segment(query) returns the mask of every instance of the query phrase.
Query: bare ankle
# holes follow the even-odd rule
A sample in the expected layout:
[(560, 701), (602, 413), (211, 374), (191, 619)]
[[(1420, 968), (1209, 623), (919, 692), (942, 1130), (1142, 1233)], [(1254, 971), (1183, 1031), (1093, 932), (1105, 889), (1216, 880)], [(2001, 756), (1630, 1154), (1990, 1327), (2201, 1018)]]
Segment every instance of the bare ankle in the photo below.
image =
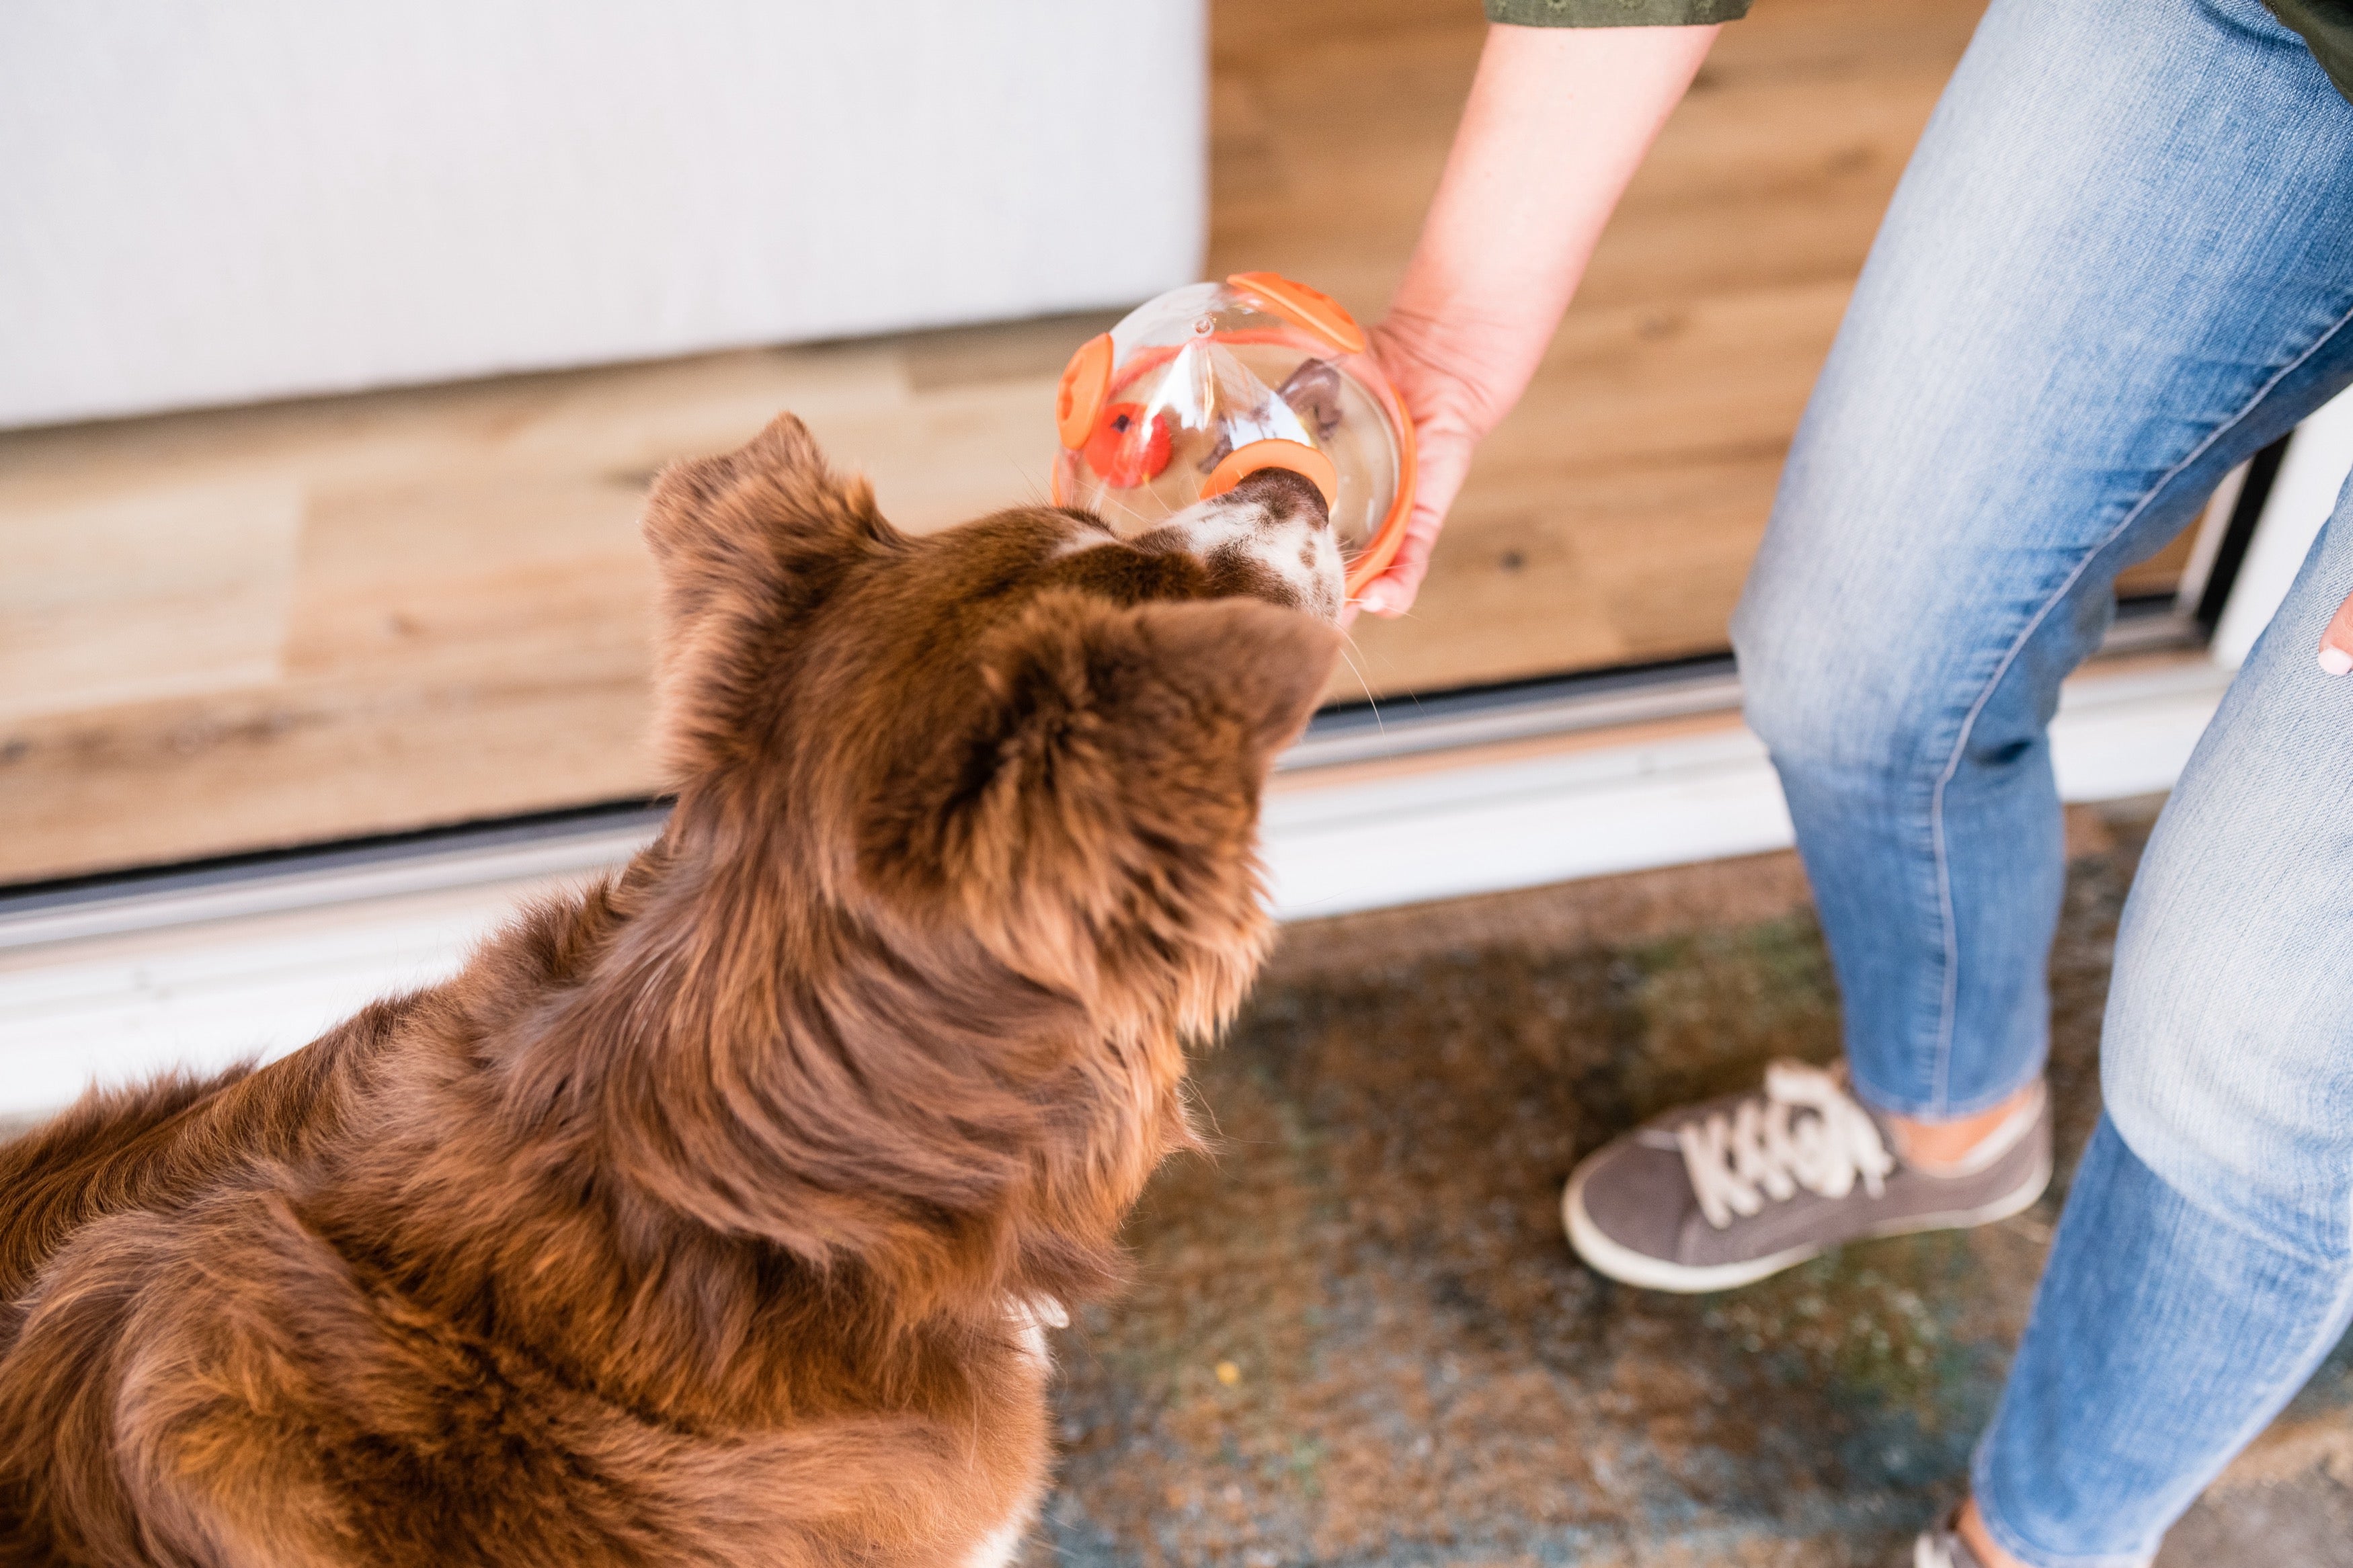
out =
[(1962, 1165), (2021, 1110), (2042, 1094), (2042, 1084), (2038, 1079), (1997, 1105), (1966, 1118), (1939, 1121), (1924, 1121), (1904, 1117), (1887, 1117), (1887, 1123), (1895, 1139), (1898, 1155), (1908, 1164), (1931, 1172)]

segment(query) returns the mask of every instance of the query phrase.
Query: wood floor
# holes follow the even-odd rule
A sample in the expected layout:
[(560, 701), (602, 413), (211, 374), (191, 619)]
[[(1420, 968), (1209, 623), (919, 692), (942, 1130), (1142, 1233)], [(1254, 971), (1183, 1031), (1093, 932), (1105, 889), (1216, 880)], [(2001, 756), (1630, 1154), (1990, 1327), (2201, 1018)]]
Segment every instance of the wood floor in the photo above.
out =
[[(841, 464), (864, 468), (902, 525), (930, 530), (1043, 491), (1053, 379), (1072, 345), (1105, 323), (1090, 317), (0, 435), (0, 883), (640, 795), (659, 786), (646, 749), (649, 568), (634, 532), (644, 482), (665, 460), (735, 445), (779, 407), (801, 412)], [(1788, 437), (1882, 208), (1982, 0), (1774, 0), (1725, 36), (1631, 192), (1525, 403), (1484, 449), (1414, 616), (1359, 630), (1361, 679), (1389, 694), (1718, 647)], [(1222, 0), (1215, 15), (1211, 274), (1267, 267), (1313, 280), (1374, 319), (1409, 252), (1483, 33), (1475, 0)]]

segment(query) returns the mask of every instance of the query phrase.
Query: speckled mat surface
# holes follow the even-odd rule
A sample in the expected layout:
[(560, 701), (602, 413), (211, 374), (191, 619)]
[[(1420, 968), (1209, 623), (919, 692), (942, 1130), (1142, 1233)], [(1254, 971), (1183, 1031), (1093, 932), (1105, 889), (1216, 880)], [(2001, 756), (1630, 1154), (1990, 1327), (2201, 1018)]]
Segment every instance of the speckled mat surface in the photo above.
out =
[[(1783, 855), (1295, 928), (1229, 1040), (1198, 1063), (1198, 1100), (1219, 1152), (1166, 1167), (1133, 1222), (1136, 1287), (1060, 1336), (1062, 1479), (1024, 1561), (1082, 1564), (1423, 1565), (1909, 1564), (1909, 1535), (1955, 1496), (2025, 1310), (2059, 1200), (1984, 1230), (1861, 1244), (1738, 1294), (1683, 1300), (1616, 1288), (1577, 1265), (1559, 1237), (1556, 1194), (1577, 1157), (1663, 1106), (1751, 1083), (1773, 1056), (1829, 1059), (1836, 1050), (1836, 995), (1794, 858)], [(2353, 1340), (2173, 1534), (2163, 1568), (2353, 1564)], [(2151, 811), (2144, 805), (2073, 819), (2073, 869), (2055, 965), (2054, 1081), (2064, 1174), (2096, 1114), (2095, 1037), (2116, 919)]]

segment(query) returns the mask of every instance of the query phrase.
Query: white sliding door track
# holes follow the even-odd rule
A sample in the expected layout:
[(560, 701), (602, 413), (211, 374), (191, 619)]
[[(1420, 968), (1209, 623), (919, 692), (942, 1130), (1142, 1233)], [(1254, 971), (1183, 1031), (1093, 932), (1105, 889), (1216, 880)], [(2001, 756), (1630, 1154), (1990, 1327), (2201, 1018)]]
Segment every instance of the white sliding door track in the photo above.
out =
[(533, 824), (517, 824), (194, 869), (90, 882), (16, 899), (0, 895), (0, 952), (107, 935), (215, 922), (247, 916), (353, 904), (474, 886), (526, 882), (573, 872), (599, 871), (624, 862), (658, 830), (668, 811), (661, 806), (638, 806)]
[[(1719, 725), (1652, 726), (1654, 731), (1526, 755), (1476, 758), (1364, 778), (1280, 779), (1265, 805), (1263, 838), (1279, 914), (1295, 920), (1783, 848), (1794, 842), (1785, 804), (1762, 742), (1730, 718)], [(2169, 789), (2217, 704), (2229, 675), (2200, 657), (2091, 669), (2068, 684), (2051, 732), (2061, 795), (2070, 802), (2122, 798)]]

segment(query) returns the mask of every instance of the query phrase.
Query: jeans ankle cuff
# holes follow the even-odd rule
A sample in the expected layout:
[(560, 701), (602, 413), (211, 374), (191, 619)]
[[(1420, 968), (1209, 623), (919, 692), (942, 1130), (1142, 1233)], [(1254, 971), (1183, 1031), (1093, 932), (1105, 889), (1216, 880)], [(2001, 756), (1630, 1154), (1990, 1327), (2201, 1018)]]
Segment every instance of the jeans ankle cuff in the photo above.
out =
[(2138, 1554), (2105, 1553), (2091, 1555), (2050, 1552), (2032, 1544), (2006, 1521), (1998, 1494), (1989, 1483), (1982, 1443), (1970, 1468), (1970, 1495), (1985, 1529), (1999, 1545), (2031, 1568), (2149, 1568), (2155, 1553)]

